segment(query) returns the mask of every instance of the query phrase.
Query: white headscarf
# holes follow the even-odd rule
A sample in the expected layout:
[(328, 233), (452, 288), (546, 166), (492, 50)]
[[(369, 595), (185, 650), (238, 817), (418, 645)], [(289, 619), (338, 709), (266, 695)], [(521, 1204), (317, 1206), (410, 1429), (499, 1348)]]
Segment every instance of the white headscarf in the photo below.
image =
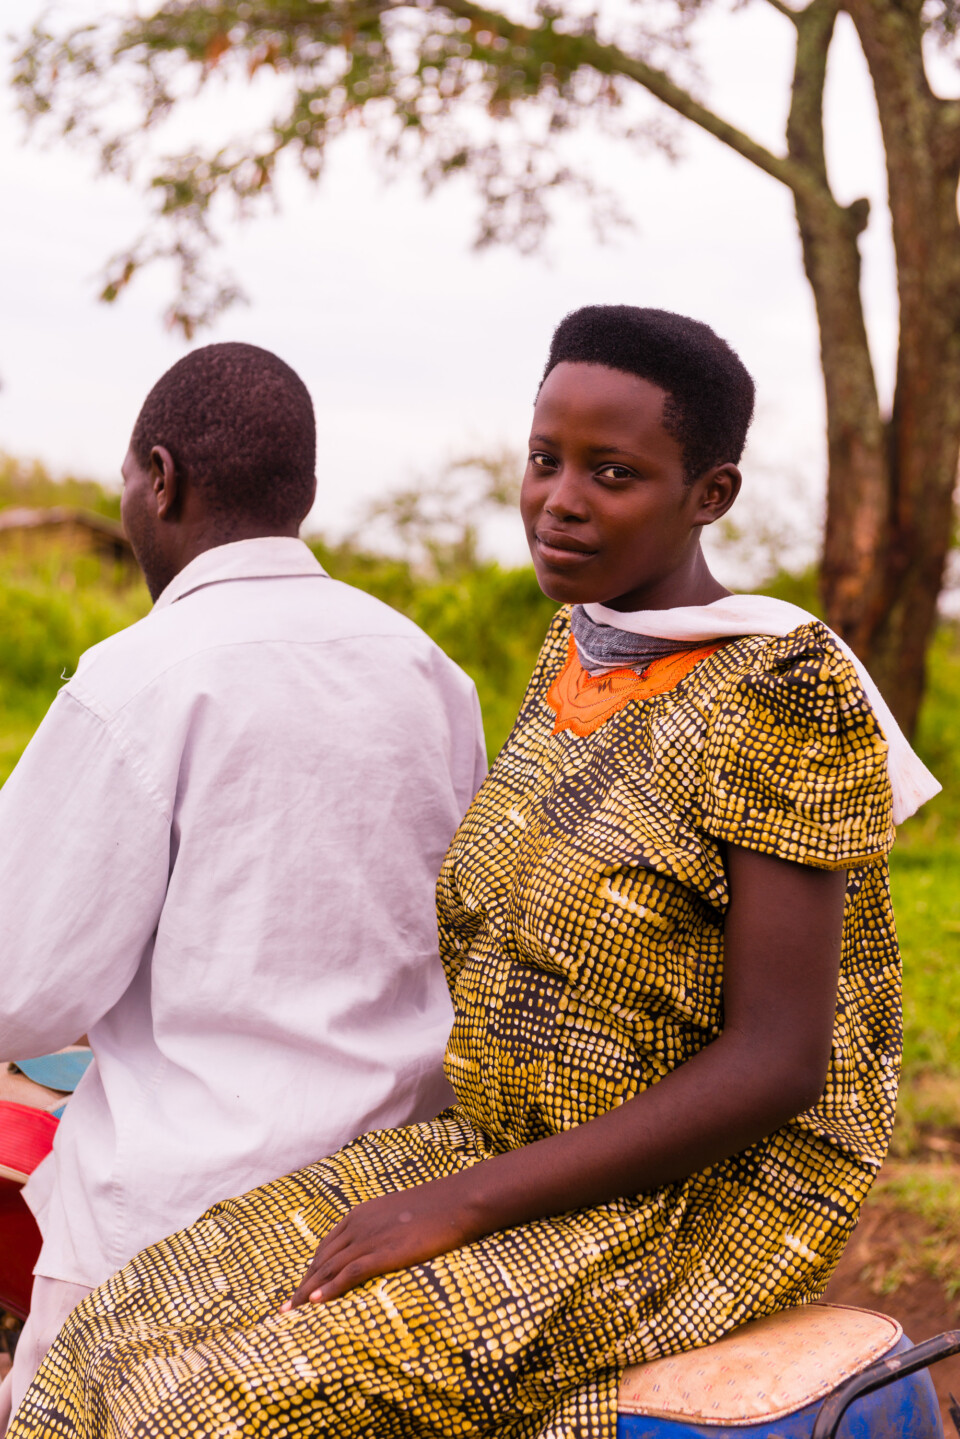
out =
[[(715, 639), (752, 635), (785, 636), (799, 627), (818, 620), (798, 606), (760, 595), (732, 595), (705, 605), (662, 610), (620, 612), (596, 603), (582, 606), (590, 621), (624, 631), (666, 639), (707, 642)], [(853, 664), (888, 745), (888, 766), (893, 798), (893, 822), (898, 825), (943, 788), (909, 745), (867, 669), (844, 641), (830, 631), (838, 646)]]

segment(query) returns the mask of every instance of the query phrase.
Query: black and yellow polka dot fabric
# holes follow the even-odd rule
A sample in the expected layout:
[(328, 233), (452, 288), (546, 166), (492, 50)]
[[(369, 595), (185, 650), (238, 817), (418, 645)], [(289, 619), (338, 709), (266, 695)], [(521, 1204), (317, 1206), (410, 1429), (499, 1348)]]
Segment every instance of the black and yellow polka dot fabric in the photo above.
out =
[[(884, 744), (851, 667), (820, 625), (810, 624), (783, 639), (743, 638), (715, 650), (669, 692), (622, 706), (588, 736), (562, 726), (545, 696), (568, 658), (568, 615), (561, 610), (549, 633), (514, 731), (451, 845), (437, 888), (441, 946), (457, 1013), (446, 1064), (459, 1103), (433, 1122), (366, 1135), (328, 1160), (212, 1209), (193, 1227), (147, 1250), (79, 1306), (48, 1357), (13, 1426), (10, 1439), (247, 1439), (402, 1439), (612, 1439), (619, 1373), (626, 1364), (701, 1345), (750, 1318), (817, 1297), (836, 1263), (885, 1150), (892, 1122), (899, 1057), (899, 967), (884, 857), (893, 838)], [(817, 866), (850, 868), (834, 1047), (822, 1101), (766, 1140), (680, 1184), (499, 1233), (413, 1269), (374, 1280), (337, 1302), (278, 1315), (323, 1234), (356, 1202), (443, 1175), (595, 1117), (645, 1089), (717, 1036), (722, 1024), (725, 841)]]

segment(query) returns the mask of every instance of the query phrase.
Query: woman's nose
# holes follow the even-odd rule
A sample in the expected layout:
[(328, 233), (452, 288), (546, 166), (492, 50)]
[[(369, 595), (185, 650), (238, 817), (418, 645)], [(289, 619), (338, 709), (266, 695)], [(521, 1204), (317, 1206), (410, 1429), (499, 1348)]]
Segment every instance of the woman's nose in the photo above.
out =
[(547, 513), (557, 520), (586, 519), (588, 513), (582, 486), (575, 475), (565, 468), (556, 477), (545, 506)]

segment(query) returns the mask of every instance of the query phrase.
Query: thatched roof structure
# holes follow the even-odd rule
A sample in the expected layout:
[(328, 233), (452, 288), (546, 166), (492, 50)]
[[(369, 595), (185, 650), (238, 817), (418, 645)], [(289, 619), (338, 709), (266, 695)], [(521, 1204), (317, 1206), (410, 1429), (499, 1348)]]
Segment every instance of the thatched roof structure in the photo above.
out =
[(87, 551), (104, 559), (137, 567), (132, 549), (120, 523), (92, 511), (57, 506), (48, 508), (15, 507), (0, 509), (0, 548), (6, 541), (51, 534), (63, 540), (72, 548)]

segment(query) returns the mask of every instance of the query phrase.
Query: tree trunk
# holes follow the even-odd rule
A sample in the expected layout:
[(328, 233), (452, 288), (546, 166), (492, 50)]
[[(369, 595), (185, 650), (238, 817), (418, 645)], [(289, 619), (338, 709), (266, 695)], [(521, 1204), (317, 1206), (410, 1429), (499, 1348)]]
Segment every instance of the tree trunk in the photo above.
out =
[(890, 420), (881, 420), (862, 311), (858, 238), (868, 219), (866, 201), (842, 209), (830, 194), (823, 155), (822, 92), (836, 8), (834, 0), (814, 0), (797, 18), (797, 64), (788, 131), (788, 152), (815, 183), (793, 189), (805, 268), (816, 299), (827, 407), (828, 455), (827, 519), (821, 582), (828, 621), (865, 660), (907, 734), (914, 730), (925, 681), (925, 656), (936, 620), (936, 609), (951, 532), (953, 496), (960, 442), (960, 226), (956, 215), (960, 154), (957, 106), (932, 96), (922, 67), (920, 13), (889, 6), (888, 0), (844, 0), (858, 30), (874, 82), (885, 145), (899, 284), (901, 322), (895, 402)]
[(793, 191), (805, 270), (816, 300), (826, 401), (828, 454), (827, 515), (821, 577), (829, 622), (861, 654), (866, 655), (882, 602), (882, 575), (875, 559), (885, 546), (889, 517), (888, 463), (884, 433), (862, 309), (858, 239), (869, 215), (865, 201), (846, 209), (837, 204), (830, 190), (825, 163), (822, 108), (827, 59), (838, 8), (834, 0), (814, 0), (796, 19), (798, 35), (794, 79), (787, 130), (788, 153), (810, 180)]
[(924, 687), (926, 650), (936, 621), (936, 607), (951, 538), (960, 435), (960, 227), (957, 210), (957, 189), (960, 172), (960, 106), (932, 95), (923, 68), (920, 4), (892, 5), (874, 0), (850, 0), (847, 7), (857, 29), (873, 79), (885, 148), (900, 305), (900, 339), (893, 411), (886, 428), (890, 499), (887, 546), (879, 557), (883, 567), (883, 602), (870, 636), (866, 658), (894, 711), (909, 734), (914, 728)]

